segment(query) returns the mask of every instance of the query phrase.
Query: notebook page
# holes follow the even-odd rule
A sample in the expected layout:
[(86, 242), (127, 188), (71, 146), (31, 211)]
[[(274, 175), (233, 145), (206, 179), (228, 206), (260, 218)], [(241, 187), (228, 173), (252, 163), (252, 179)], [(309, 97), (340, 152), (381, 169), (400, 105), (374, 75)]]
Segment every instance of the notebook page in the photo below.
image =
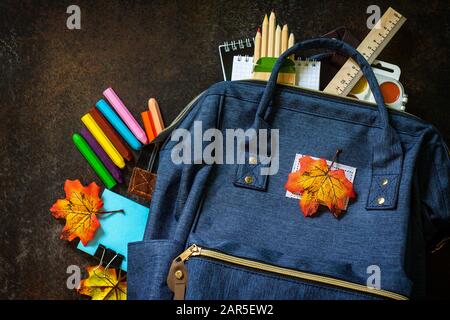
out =
[(320, 68), (321, 66), (320, 61), (297, 60), (295, 61), (296, 69), (296, 85), (303, 88), (311, 89), (315, 90), (319, 90), (320, 82)]
[(231, 81), (250, 79), (252, 78), (253, 64), (253, 57), (249, 56), (239, 56), (239, 55), (233, 57), (233, 66), (232, 70)]

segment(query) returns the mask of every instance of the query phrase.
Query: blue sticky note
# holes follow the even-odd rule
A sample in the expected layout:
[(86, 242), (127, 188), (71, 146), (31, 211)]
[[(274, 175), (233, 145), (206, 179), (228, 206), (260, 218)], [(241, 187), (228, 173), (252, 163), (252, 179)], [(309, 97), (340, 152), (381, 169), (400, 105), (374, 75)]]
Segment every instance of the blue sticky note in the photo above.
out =
[(77, 248), (93, 256), (100, 244), (124, 256), (125, 257), (121, 266), (122, 270), (127, 271), (127, 251), (128, 243), (143, 240), (144, 233), (149, 213), (149, 208), (141, 205), (109, 190), (105, 189), (102, 195), (102, 199), (104, 204), (103, 211), (124, 210), (124, 213), (115, 213), (97, 217), (101, 225), (95, 234), (94, 238), (85, 247), (80, 241)]

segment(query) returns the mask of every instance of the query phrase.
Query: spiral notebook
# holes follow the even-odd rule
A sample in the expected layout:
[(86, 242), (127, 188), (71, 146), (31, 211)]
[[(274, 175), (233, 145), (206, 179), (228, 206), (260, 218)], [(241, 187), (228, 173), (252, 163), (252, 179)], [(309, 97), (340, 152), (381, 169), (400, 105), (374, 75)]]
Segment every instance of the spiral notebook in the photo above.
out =
[[(233, 68), (235, 56), (242, 57), (248, 57), (253, 56), (254, 48), (254, 38), (245, 38), (243, 39), (226, 42), (219, 46), (219, 52), (223, 74), (225, 81), (230, 81), (232, 77)], [(240, 67), (235, 70), (239, 70), (242, 68)]]

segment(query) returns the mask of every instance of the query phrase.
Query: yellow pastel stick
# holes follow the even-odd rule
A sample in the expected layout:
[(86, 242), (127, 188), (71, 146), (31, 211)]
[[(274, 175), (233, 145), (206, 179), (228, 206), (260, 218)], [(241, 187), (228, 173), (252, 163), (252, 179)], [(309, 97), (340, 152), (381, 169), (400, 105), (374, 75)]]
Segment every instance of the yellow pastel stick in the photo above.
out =
[(123, 158), (99, 126), (92, 117), (89, 113), (84, 115), (81, 119), (84, 124), (94, 137), (111, 159), (115, 165), (116, 165), (120, 168), (125, 168), (125, 162)]

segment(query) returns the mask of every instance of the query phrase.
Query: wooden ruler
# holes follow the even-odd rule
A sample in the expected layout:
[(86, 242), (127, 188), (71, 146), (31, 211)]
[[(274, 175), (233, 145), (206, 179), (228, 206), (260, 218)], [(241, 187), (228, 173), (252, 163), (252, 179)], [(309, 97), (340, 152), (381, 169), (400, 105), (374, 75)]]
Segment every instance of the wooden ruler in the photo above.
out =
[[(374, 27), (360, 44), (357, 49), (366, 59), (370, 64), (375, 60), (406, 20), (402, 15), (393, 9), (389, 8)], [(346, 96), (362, 76), (362, 72), (360, 68), (353, 59), (349, 58), (323, 91), (332, 94)]]

